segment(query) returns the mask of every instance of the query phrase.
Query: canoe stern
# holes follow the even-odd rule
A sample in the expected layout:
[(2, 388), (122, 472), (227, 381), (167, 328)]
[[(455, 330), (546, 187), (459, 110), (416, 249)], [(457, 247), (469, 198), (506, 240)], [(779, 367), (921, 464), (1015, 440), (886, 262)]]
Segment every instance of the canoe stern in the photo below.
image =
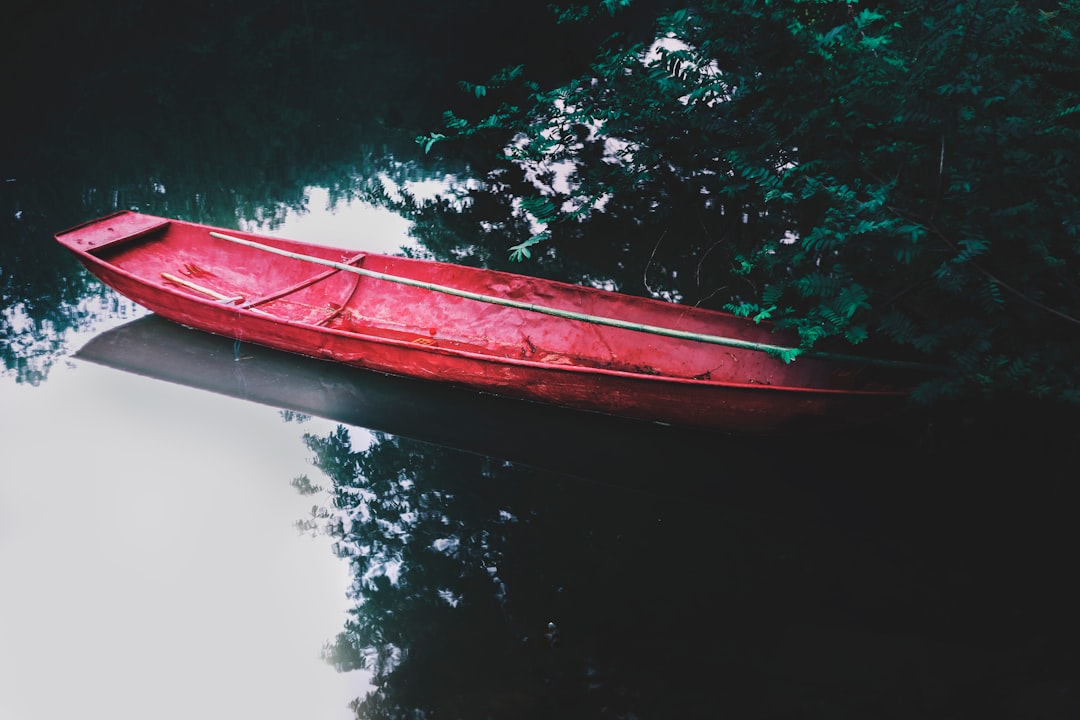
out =
[(79, 254), (87, 254), (143, 237), (158, 230), (168, 227), (172, 221), (168, 219), (122, 211), (63, 231), (56, 235), (56, 239), (66, 247)]

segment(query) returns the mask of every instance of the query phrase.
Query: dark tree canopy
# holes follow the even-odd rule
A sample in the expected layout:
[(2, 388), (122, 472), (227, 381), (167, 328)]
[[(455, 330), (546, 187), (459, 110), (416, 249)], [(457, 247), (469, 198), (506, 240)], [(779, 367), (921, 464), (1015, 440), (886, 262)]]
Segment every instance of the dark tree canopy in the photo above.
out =
[[(538, 258), (617, 217), (632, 218), (666, 287), (645, 288), (688, 302), (710, 302), (759, 320), (767, 318), (798, 330), (806, 346), (872, 340), (946, 363), (959, 371), (947, 381), (923, 389), (925, 399), (956, 393), (1028, 396), (1080, 403), (1080, 226), (1078, 156), (1080, 146), (1080, 2), (1017, 3), (1010, 0), (894, 2), (706, 0), (655, 14), (655, 31), (643, 38), (617, 34), (601, 49), (588, 73), (553, 89), (529, 81), (527, 68), (505, 69), (484, 85), (463, 84), (483, 107), (447, 113), (447, 132), (419, 138), (429, 150), (446, 138), (498, 137), (507, 162), (532, 180), (515, 205), (535, 230), (509, 248), (514, 259)], [(605, 0), (592, 7), (564, 10), (564, 21), (602, 22), (630, 2)]]

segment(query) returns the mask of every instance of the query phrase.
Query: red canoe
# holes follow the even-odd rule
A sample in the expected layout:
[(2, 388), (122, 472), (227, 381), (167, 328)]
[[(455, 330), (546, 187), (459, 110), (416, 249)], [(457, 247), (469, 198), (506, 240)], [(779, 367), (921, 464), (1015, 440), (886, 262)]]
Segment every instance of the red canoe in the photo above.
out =
[(131, 212), (120, 212), (59, 233), (56, 240), (74, 252), (85, 266), (110, 287), (169, 320), (223, 336), (386, 373), (455, 384), (494, 394), (655, 422), (739, 432), (767, 432), (787, 428), (861, 422), (901, 408), (911, 387), (894, 379), (907, 373), (862, 362), (846, 363), (836, 357), (800, 357), (787, 363), (775, 357), (784, 340), (766, 327), (727, 314), (525, 276), (290, 241)]

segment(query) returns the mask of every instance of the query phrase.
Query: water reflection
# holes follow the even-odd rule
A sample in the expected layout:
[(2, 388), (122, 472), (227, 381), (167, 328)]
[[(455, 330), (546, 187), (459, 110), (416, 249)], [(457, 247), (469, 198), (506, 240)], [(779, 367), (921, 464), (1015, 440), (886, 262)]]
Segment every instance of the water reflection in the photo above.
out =
[(341, 625), (347, 578), (324, 539), (298, 538), (291, 524), (310, 505), (287, 485), (289, 476), (310, 470), (300, 438), (303, 431), (328, 432), (334, 425), (313, 419), (301, 427), (284, 423), (274, 409), (156, 381), (75, 360), (55, 365), (47, 382), (37, 386), (0, 379), (0, 718), (16, 720), (58, 720), (77, 716), (174, 720), (202, 715), (288, 719), (304, 716), (340, 720), (348, 717), (347, 703), (365, 686), (362, 674), (339, 675), (319, 659), (320, 646)]
[(358, 718), (455, 717), (863, 717), (985, 717), (973, 709), (1044, 701), (1045, 669), (1060, 661), (1059, 625), (994, 628), (985, 624), (1001, 613), (1030, 612), (1031, 602), (1016, 604), (1017, 594), (983, 595), (995, 576), (966, 565), (963, 580), (952, 578), (959, 545), (925, 524), (926, 544), (870, 533), (805, 512), (797, 516), (737, 509), (725, 500), (683, 494), (680, 483), (656, 483), (647, 490), (622, 490), (379, 433), (368, 448), (355, 450), (347, 428), (305, 437), (316, 464), (332, 480), (305, 526), (327, 532), (352, 569), (354, 606), (344, 629), (327, 648), (328, 659), (341, 669), (370, 668), (375, 689), (355, 703)]
[[(308, 358), (185, 328), (153, 315), (101, 332), (82, 347), (74, 357), (142, 375), (357, 426), (410, 437), (432, 444), (466, 450), (579, 477), (610, 478), (624, 485), (649, 483), (659, 477), (691, 479), (707, 478), (710, 484), (718, 485), (723, 477), (738, 475), (745, 460), (735, 456), (726, 461), (722, 469), (709, 461), (725, 440), (713, 434), (656, 426), (539, 404), (522, 402), (412, 379), (388, 376), (321, 360)], [(754, 446), (753, 439), (726, 440), (733, 448)]]
[[(451, 713), (463, 717), (737, 717), (865, 716), (994, 717), (995, 708), (1050, 706), (1047, 717), (1066, 717), (1072, 680), (1076, 593), (1066, 569), (1073, 550), (1068, 494), (1073, 473), (1012, 452), (1016, 442), (1038, 451), (1037, 433), (968, 438), (945, 450), (867, 435), (815, 440), (700, 438), (497, 401), (359, 373), (210, 336), (146, 317), (99, 335), (76, 357), (78, 371), (51, 379), (52, 404), (3, 387), (5, 401), (18, 400), (18, 422), (1, 415), (6, 462), (31, 471), (21, 477), (78, 478), (65, 497), (39, 497), (53, 482), (1, 487), (0, 526), (8, 531), (37, 522), (26, 508), (61, 507), (34, 538), (66, 538), (100, 519), (123, 554), (110, 579), (148, 578), (151, 583), (125, 595), (88, 570), (77, 578), (97, 599), (71, 616), (72, 655), (89, 665), (93, 646), (152, 649), (132, 639), (112, 601), (142, 623), (163, 607), (174, 620), (161, 636), (190, 658), (214, 608), (227, 608), (217, 631), (267, 652), (280, 624), (282, 588), (296, 589), (277, 563), (291, 545), (259, 545), (251, 525), (289, 527), (267, 497), (295, 485), (302, 509), (287, 515), (349, 564), (350, 608), (346, 621), (324, 631), (326, 659), (340, 670), (362, 667), (373, 674), (371, 692), (349, 687), (358, 718), (400, 718)], [(259, 661), (242, 671), (219, 664), (189, 677), (199, 698), (215, 688), (215, 672), (248, 694), (282, 672)], [(177, 588), (175, 577), (191, 579), (191, 519), (207, 514), (209, 526), (243, 531), (221, 545), (206, 545), (196, 586)], [(243, 578), (263, 588), (270, 577), (274, 602), (251, 608), (225, 602)], [(42, 627), (23, 591), (0, 598), (5, 614)], [(296, 427), (248, 400), (326, 417), (350, 426), (310, 420)], [(9, 577), (33, 585), (33, 566), (0, 556)], [(129, 670), (142, 684), (141, 703), (168, 690), (146, 673)], [(999, 476), (1025, 478), (1022, 504), (1014, 491), (986, 481)], [(83, 471), (58, 469), (62, 456), (75, 463), (115, 453)], [(108, 639), (94, 631), (103, 619), (126, 634)], [(87, 697), (101, 707), (117, 689), (103, 686)], [(152, 558), (176, 558), (159, 572), (148, 572)], [(46, 595), (63, 599), (66, 585), (56, 579)], [(308, 453), (315, 468), (298, 466), (295, 449)], [(211, 462), (224, 448), (231, 459), (226, 466)], [(26, 441), (46, 426), (45, 445)], [(110, 654), (108, 667), (132, 668)], [(827, 445), (844, 458), (822, 457)], [(139, 500), (112, 508), (110, 499)], [(371, 437), (357, 426), (382, 428)]]
[[(811, 710), (840, 717), (878, 716), (899, 709), (934, 717), (985, 717), (986, 706), (1050, 704), (1067, 686), (1075, 592), (1057, 567), (1070, 552), (1069, 472), (1015, 453), (1016, 444), (1043, 449), (1057, 444), (1047, 424), (1018, 433), (1015, 424), (982, 425), (970, 436), (953, 430), (944, 448), (926, 436), (881, 434), (756, 439), (692, 435), (378, 376), (187, 330), (150, 316), (97, 336), (79, 357), (142, 374), (347, 423), (329, 431), (308, 430), (303, 439), (320, 474), (293, 475), (293, 484), (312, 506), (297, 527), (333, 540), (333, 552), (350, 563), (352, 608), (344, 628), (326, 647), (326, 658), (340, 670), (364, 668), (373, 673), (373, 690), (353, 704), (359, 718), (395, 718), (447, 712), (480, 717), (791, 717)], [(989, 476), (1021, 477), (1038, 469), (1019, 506), (1010, 488), (985, 482)], [(357, 441), (357, 426), (377, 428), (370, 440)], [(823, 456), (826, 447), (843, 454), (843, 463)]]

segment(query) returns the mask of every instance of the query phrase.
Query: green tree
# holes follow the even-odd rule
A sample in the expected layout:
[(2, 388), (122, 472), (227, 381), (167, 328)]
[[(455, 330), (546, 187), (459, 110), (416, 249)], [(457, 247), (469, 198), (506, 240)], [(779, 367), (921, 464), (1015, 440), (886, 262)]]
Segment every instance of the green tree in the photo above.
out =
[[(1078, 155), (1080, 145), (1080, 2), (1015, 3), (1008, 0), (895, 2), (706, 0), (657, 14), (654, 31), (644, 41), (618, 35), (601, 49), (588, 73), (552, 89), (527, 81), (521, 68), (500, 72), (487, 85), (465, 85), (476, 98), (502, 92), (507, 101), (492, 112), (447, 114), (447, 131), (418, 139), (429, 150), (444, 138), (494, 137), (506, 160), (533, 181), (514, 206), (534, 229), (509, 248), (514, 259), (530, 258), (547, 241), (581, 237), (603, 214), (635, 212), (657, 254), (684, 254), (693, 268), (669, 294), (677, 298), (708, 298), (738, 314), (796, 329), (805, 344), (882, 342), (953, 365), (957, 374), (923, 390), (925, 399), (950, 394), (1018, 395), (1080, 403), (1080, 228)], [(563, 20), (602, 19), (628, 2), (605, 2), (563, 12)]]

